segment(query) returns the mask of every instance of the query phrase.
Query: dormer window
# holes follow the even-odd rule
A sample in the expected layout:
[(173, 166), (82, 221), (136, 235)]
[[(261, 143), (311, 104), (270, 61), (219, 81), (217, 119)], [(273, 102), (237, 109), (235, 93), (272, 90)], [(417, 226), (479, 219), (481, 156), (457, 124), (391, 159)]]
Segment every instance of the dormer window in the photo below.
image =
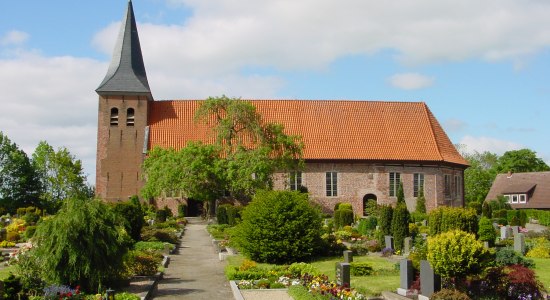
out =
[(134, 126), (135, 122), (135, 117), (134, 110), (133, 108), (129, 108), (128, 107), (127, 112), (126, 126)]
[(504, 196), (510, 204), (516, 204), (520, 203), (523, 204), (527, 202), (527, 195), (525, 194), (505, 194)]
[(111, 108), (110, 117), (110, 125), (113, 126), (118, 126), (118, 108)]

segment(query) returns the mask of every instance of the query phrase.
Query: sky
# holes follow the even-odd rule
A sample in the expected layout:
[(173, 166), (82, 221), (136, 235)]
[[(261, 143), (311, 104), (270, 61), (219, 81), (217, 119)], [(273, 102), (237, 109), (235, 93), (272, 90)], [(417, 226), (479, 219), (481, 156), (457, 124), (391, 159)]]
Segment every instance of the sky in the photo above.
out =
[[(246, 99), (286, 99), (424, 101), (441, 124), (452, 141), (466, 151), (488, 151), (501, 155), (506, 151), (529, 148), (550, 165), (550, 0), (460, 0), (406, 0), (384, 1), (362, 0), (134, 0), (133, 4), (150, 87), (156, 100), (196, 99), (224, 95)], [(84, 164), (84, 171), (91, 183), (95, 182), (95, 164), (98, 96), (95, 90), (106, 74), (121, 21), (126, 11), (127, 0), (57, 1), (32, 0), (14, 1), (0, 0), (0, 130), (30, 156), (40, 141), (44, 140), (56, 148), (65, 147)]]

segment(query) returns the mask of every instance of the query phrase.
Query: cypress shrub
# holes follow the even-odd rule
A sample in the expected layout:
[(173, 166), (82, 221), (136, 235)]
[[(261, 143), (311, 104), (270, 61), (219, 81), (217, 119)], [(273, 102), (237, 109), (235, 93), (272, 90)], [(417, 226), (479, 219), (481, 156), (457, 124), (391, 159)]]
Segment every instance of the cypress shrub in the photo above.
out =
[(379, 228), (383, 235), (391, 235), (391, 225), (393, 214), (393, 207), (392, 207), (388, 205), (382, 205), (380, 209)]
[(348, 206), (340, 205), (339, 209), (334, 212), (334, 222), (335, 228), (339, 229), (345, 226), (348, 226), (354, 223), (354, 215), (353, 210), (348, 208)]
[(403, 186), (403, 184), (400, 180), (397, 193), (397, 203), (398, 205), (402, 203), (404, 204), (405, 202), (405, 198)]
[(485, 218), (487, 217), (482, 217), (479, 222), (479, 228), (478, 232), (479, 240), (483, 241), (487, 241), (491, 247), (494, 245), (495, 240), (497, 236), (495, 228), (493, 227), (491, 219)]
[(185, 217), (185, 213), (187, 208), (187, 205), (183, 203), (182, 203), (178, 205), (178, 217), (182, 218)]
[(406, 204), (403, 202), (398, 204), (394, 210), (392, 215), (391, 230), (394, 240), (395, 250), (403, 250), (403, 245), (404, 239), (409, 236), (409, 228), (410, 214), (407, 209)]
[(377, 200), (372, 199), (368, 199), (367, 202), (365, 210), (365, 214), (369, 216), (378, 216), (379, 210), (379, 206), (376, 201)]
[(429, 213), (430, 235), (434, 235), (452, 230), (459, 230), (471, 233), (477, 234), (478, 230), (478, 219), (475, 210), (470, 209), (447, 207), (441, 207), (434, 210)]
[(468, 204), (468, 208), (474, 209), (478, 215), (481, 215), (482, 213), (482, 204), (480, 202), (474, 201), (469, 203)]
[(417, 198), (415, 212), (421, 214), (425, 214), (426, 212), (426, 199), (425, 199), (423, 187), (420, 187)]
[(334, 227), (334, 230), (337, 230), (343, 227), (341, 221), (341, 210), (338, 209), (334, 211), (333, 219), (334, 219), (333, 223)]
[(242, 220), (234, 232), (236, 241), (244, 255), (255, 261), (280, 264), (290, 263), (309, 259), (319, 253), (321, 242), (321, 215), (319, 210), (311, 205), (308, 200), (308, 194), (288, 191), (259, 191), (245, 208), (242, 213)]
[(482, 216), (489, 218), (493, 218), (492, 214), (492, 210), (490, 205), (489, 205), (488, 201), (484, 201), (482, 207)]

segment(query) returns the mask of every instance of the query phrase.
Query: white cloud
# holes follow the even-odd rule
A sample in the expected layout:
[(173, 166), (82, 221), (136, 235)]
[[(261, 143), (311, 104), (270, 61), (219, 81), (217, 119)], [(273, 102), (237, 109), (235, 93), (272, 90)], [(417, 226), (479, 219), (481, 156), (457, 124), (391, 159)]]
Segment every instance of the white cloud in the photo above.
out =
[(481, 153), (487, 151), (501, 155), (506, 151), (523, 149), (525, 146), (514, 142), (488, 137), (480, 136), (482, 137), (477, 137), (466, 135), (461, 140), (459, 143), (460, 144), (466, 145), (466, 151), (471, 152), (476, 151)]
[(462, 120), (456, 119), (449, 119), (444, 122), (444, 127), (446, 130), (447, 131), (460, 131), (465, 129), (468, 125), (467, 123)]
[(428, 87), (433, 85), (434, 81), (433, 77), (428, 77), (418, 73), (399, 73), (401, 74), (396, 74), (390, 77), (389, 81), (392, 86), (400, 89), (409, 90), (420, 89)]
[(28, 40), (29, 36), (26, 32), (19, 31), (15, 30), (12, 30), (5, 34), (4, 36), (0, 37), (0, 45), (4, 46), (13, 45), (19, 45), (23, 44)]

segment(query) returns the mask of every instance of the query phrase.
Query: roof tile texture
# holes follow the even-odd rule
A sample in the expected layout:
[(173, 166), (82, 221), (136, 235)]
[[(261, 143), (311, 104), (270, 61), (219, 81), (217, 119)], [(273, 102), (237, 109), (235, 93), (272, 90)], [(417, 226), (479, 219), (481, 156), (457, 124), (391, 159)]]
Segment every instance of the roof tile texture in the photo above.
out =
[[(425, 103), (421, 102), (346, 101), (316, 100), (242, 100), (251, 102), (266, 122), (275, 122), (283, 124), (287, 133), (301, 136), (305, 145), (303, 155), (304, 159), (353, 160), (413, 161), (444, 162), (466, 166), (469, 164), (459, 154)], [(198, 140), (210, 143), (214, 141), (214, 137), (207, 125), (194, 122), (194, 114), (202, 100), (178, 100), (176, 101), (152, 101), (149, 122), (150, 127), (149, 146), (171, 147), (178, 149), (184, 147), (188, 141)]]

